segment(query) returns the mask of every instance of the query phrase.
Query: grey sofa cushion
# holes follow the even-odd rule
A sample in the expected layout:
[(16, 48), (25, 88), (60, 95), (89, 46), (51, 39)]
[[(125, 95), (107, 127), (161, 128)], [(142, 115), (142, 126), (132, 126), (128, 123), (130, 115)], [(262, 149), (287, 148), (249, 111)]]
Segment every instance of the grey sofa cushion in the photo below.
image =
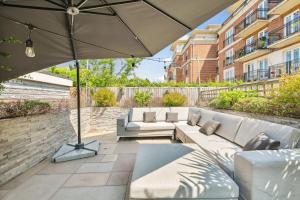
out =
[(280, 146), (280, 141), (274, 140), (268, 136), (268, 135), (264, 133), (261, 133), (255, 137), (248, 142), (243, 149), (244, 151), (261, 150), (278, 150)]
[(149, 112), (150, 110), (151, 109), (146, 107), (144, 108), (131, 108), (129, 112), (129, 122), (133, 122), (131, 121), (138, 122), (142, 122), (143, 120), (143, 113), (145, 112)]
[(152, 131), (161, 130), (173, 130), (175, 129), (175, 125), (171, 123), (163, 122), (150, 123), (138, 122), (129, 122), (127, 125), (126, 130), (129, 131), (145, 131), (145, 130), (149, 131), (154, 130)]
[(200, 148), (192, 144), (159, 144), (157, 145), (140, 145), (139, 151), (137, 156), (130, 186), (129, 199), (183, 199), (187, 200), (198, 199), (237, 199), (239, 195), (238, 187), (232, 179)]
[(244, 118), (237, 116), (228, 114), (220, 113), (216, 113), (218, 114), (214, 115), (213, 120), (218, 121), (222, 124), (221, 125), (218, 130), (217, 128), (216, 134), (233, 142), (236, 136), (238, 130), (240, 126), (243, 119)]
[(156, 112), (144, 112), (143, 115), (143, 122), (148, 123), (155, 123), (156, 121)]
[(262, 132), (267, 133), (272, 139), (280, 141), (280, 148), (283, 149), (290, 148), (295, 148), (298, 142), (299, 142), (300, 134), (300, 130), (292, 127), (283, 125), (255, 119), (245, 118), (244, 119), (242, 123), (234, 141), (236, 143), (242, 146), (245, 146), (247, 142), (253, 138), (257, 135)]
[(174, 112), (167, 112), (166, 115), (166, 122), (178, 122), (178, 113)]
[(188, 120), (189, 108), (190, 107), (171, 107), (170, 110), (170, 112), (176, 112), (180, 115), (178, 115), (178, 120), (181, 121), (186, 121)]
[(189, 115), (189, 118), (187, 124), (192, 126), (196, 126), (199, 121), (201, 117), (200, 113), (193, 113)]
[(205, 109), (200, 109), (201, 118), (200, 119), (197, 125), (202, 126), (208, 121), (213, 119), (213, 117), (217, 112)]
[(211, 135), (215, 133), (215, 132), (219, 127), (221, 125), (220, 122), (212, 120), (207, 121), (200, 129), (200, 132), (205, 134), (207, 135)]

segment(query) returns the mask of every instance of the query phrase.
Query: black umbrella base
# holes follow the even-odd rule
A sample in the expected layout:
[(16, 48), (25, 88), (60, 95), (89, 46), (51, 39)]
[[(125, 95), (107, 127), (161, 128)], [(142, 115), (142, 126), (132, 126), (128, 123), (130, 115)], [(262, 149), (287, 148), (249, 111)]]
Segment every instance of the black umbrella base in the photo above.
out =
[(89, 142), (85, 144), (84, 143), (76, 144), (78, 143), (70, 144), (66, 144), (62, 145), (58, 151), (56, 152), (52, 158), (52, 162), (56, 163), (85, 158), (92, 157), (96, 155), (97, 155), (100, 146), (100, 142), (96, 140), (95, 141)]

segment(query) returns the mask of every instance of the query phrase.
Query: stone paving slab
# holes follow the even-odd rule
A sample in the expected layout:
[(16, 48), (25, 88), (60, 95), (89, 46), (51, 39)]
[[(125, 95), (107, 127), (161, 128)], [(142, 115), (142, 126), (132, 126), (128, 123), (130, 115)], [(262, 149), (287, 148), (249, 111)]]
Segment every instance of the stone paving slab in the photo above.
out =
[(74, 174), (65, 182), (64, 187), (80, 187), (97, 186), (105, 186), (109, 178), (109, 173), (88, 173), (86, 174)]
[(3, 200), (48, 200), (64, 183), (70, 175), (35, 175), (15, 189), (11, 191), (5, 196)]
[(100, 173), (111, 172), (114, 165), (113, 161), (108, 163), (85, 163), (80, 166), (76, 172), (77, 173)]
[(108, 181), (107, 185), (126, 185), (128, 182), (130, 174), (129, 172), (112, 172)]
[(52, 200), (104, 200), (123, 200), (126, 192), (126, 186), (105, 186), (103, 187), (87, 187), (67, 188), (63, 188), (58, 191), (51, 199)]

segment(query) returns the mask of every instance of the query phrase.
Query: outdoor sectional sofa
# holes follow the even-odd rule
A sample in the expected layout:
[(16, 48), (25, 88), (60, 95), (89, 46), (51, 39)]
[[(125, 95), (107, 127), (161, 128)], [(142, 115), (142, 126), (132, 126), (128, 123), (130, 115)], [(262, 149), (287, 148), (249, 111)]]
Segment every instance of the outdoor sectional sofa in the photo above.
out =
[[(199, 199), (219, 199), (234, 200), (238, 199), (249, 200), (300, 200), (300, 130), (295, 128), (260, 120), (232, 115), (199, 108), (178, 107), (174, 108), (133, 108), (126, 114), (117, 119), (117, 131), (119, 137), (174, 136), (186, 144), (175, 144), (141, 145), (137, 157), (130, 187), (130, 199), (134, 200), (149, 199), (182, 199), (186, 200)], [(273, 139), (280, 141), (280, 150), (242, 151), (247, 142), (262, 132), (266, 133)], [(221, 125), (213, 135), (207, 136), (198, 130), (209, 120), (219, 121)], [(143, 112), (152, 111), (156, 112), (157, 123), (143, 123)], [(166, 112), (178, 112), (179, 122), (173, 123), (165, 123)], [(200, 113), (201, 117), (196, 127), (187, 124), (188, 117), (194, 113)]]

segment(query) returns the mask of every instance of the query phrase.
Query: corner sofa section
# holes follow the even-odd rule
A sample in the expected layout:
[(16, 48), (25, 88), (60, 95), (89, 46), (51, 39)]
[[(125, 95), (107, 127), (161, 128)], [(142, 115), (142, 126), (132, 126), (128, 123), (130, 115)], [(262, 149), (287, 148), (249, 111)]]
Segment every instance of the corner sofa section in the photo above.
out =
[[(156, 108), (134, 108), (130, 109), (128, 113), (123, 115), (117, 119), (117, 137), (156, 137), (163, 136), (174, 137), (174, 132), (177, 125), (182, 124), (186, 124), (188, 117), (189, 111), (188, 107), (160, 107)], [(156, 118), (157, 122), (153, 123), (143, 123), (143, 112), (156, 112)], [(170, 123), (166, 122), (166, 112), (178, 112), (178, 123)]]
[[(118, 120), (118, 136), (122, 137), (151, 136), (171, 136), (175, 132), (175, 137), (185, 143), (195, 143), (210, 157), (236, 182), (239, 187), (241, 200), (262, 200), (284, 199), (295, 200), (299, 199), (300, 193), (299, 187), (300, 183), (300, 130), (295, 128), (265, 121), (232, 115), (199, 108), (142, 108), (138, 109), (134, 108), (129, 113)], [(280, 141), (280, 150), (274, 151), (243, 151), (244, 145), (262, 132), (267, 134), (273, 139)], [(155, 123), (147, 125), (141, 121), (144, 111), (157, 111), (158, 123), (165, 124), (164, 120), (166, 112), (179, 112), (179, 123), (166, 123), (170, 126), (164, 126), (165, 130), (160, 128), (150, 129), (155, 126)], [(213, 135), (207, 136), (199, 131), (200, 127), (204, 125), (209, 120), (215, 120), (220, 122), (221, 126)], [(196, 112), (200, 112), (201, 116), (197, 126), (191, 126), (187, 124), (188, 116)], [(134, 131), (126, 128), (129, 126), (138, 126)], [(145, 127), (151, 127), (145, 131)]]

